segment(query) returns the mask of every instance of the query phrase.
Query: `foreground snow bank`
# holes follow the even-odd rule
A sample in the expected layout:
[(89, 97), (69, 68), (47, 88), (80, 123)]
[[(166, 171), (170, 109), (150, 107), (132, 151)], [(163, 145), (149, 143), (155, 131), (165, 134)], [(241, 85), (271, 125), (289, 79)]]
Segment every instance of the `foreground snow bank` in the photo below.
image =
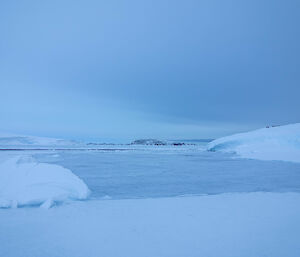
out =
[(188, 257), (257, 257), (261, 256), (270, 257), (299, 257), (300, 249), (300, 194), (292, 193), (252, 193), (248, 194), (230, 194), (194, 197), (171, 198), (128, 200), (114, 200), (78, 202), (45, 211), (39, 208), (27, 208), (4, 210), (0, 210), (0, 256), (11, 257), (53, 256), (60, 257)]
[(218, 151), (235, 153), (242, 157), (264, 160), (278, 160), (300, 162), (300, 123), (277, 127), (265, 128), (245, 133), (236, 134), (231, 136), (225, 137), (215, 140), (208, 144), (208, 150), (214, 151)]
[(36, 163), (31, 157), (13, 157), (0, 164), (0, 207), (4, 208), (28, 205), (41, 205), (42, 207), (49, 208), (54, 202), (61, 202), (69, 200), (83, 199), (88, 198), (89, 190), (85, 183), (69, 170), (57, 165), (42, 163)]

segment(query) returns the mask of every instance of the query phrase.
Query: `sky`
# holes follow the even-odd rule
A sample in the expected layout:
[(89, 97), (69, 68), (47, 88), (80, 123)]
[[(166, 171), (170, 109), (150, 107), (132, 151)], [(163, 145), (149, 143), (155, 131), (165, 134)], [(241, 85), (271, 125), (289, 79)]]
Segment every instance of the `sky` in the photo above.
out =
[(300, 1), (256, 0), (249, 1), (225, 0), (144, 1), (138, 0), (129, 1), (63, 0), (39, 1), (28, 0), (24, 1), (0, 1), (0, 130), (8, 132), (75, 139), (98, 140), (129, 140), (137, 138), (185, 139), (198, 138), (213, 138), (262, 127), (271, 124), (284, 124), (300, 122), (300, 14)]

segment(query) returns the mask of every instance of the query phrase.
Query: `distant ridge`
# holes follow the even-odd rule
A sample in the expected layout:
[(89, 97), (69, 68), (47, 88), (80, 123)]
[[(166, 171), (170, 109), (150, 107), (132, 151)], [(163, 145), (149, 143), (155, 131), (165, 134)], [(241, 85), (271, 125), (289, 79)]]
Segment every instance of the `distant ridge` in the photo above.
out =
[(177, 142), (202, 142), (202, 143), (206, 142), (210, 142), (214, 140), (215, 139), (178, 139), (174, 140), (170, 140), (170, 141)]
[(52, 146), (57, 145), (55, 146), (70, 145), (78, 145), (79, 143), (75, 141), (62, 139), (53, 138), (45, 137), (30, 136), (24, 135), (20, 135), (5, 133), (0, 133), (0, 146)]

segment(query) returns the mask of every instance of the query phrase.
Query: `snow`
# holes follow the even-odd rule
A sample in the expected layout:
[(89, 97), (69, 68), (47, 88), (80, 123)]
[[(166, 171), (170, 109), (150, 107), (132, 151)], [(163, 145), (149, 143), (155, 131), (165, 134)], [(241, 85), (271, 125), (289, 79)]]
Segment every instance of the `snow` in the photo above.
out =
[(201, 256), (210, 257), (247, 257), (262, 256), (271, 257), (275, 256), (294, 257), (299, 257), (300, 249), (300, 194), (294, 193), (252, 193), (248, 194), (226, 194), (210, 196), (128, 200), (101, 200), (78, 202), (45, 210), (37, 208), (24, 208), (5, 210), (0, 210), (0, 256), (11, 257), (33, 257), (37, 256), (50, 257), (96, 257), (100, 256), (111, 257), (122, 257), (126, 256), (135, 257), (197, 257)]
[(28, 156), (18, 156), (16, 157), (11, 157), (0, 164), (0, 207), (5, 208), (22, 206), (27, 205), (41, 205), (41, 207), (47, 208), (51, 207), (54, 203), (72, 200), (79, 200), (86, 199), (89, 194), (89, 190), (85, 183), (69, 170), (57, 165), (42, 163), (38, 163)]
[[(230, 149), (226, 143), (207, 152), (205, 145), (165, 146), (130, 145), (118, 146), (106, 146), (107, 150), (84, 148), (54, 150), (54, 148), (48, 147), (42, 151), (35, 147), (30, 150), (22, 146), (18, 150), (0, 151), (0, 256), (11, 257), (33, 257), (37, 256), (50, 257), (94, 257), (98, 256), (113, 257), (129, 256), (134, 257), (196, 257), (200, 256), (213, 257), (235, 257), (272, 256), (298, 257), (300, 252), (300, 163), (256, 160), (250, 159), (232, 158), (232, 145), (246, 143), (255, 150), (259, 143), (263, 143), (265, 150), (276, 142), (287, 149), (297, 149), (298, 125), (259, 130), (260, 139), (253, 139), (253, 134), (245, 138), (245, 133), (232, 143)], [(31, 208), (39, 206), (43, 208)]]
[(239, 157), (263, 160), (278, 160), (285, 161), (300, 162), (300, 123), (299, 123), (289, 125), (259, 129), (251, 132), (237, 134), (215, 140), (208, 144), (208, 150), (213, 151), (236, 153)]
[(80, 143), (73, 141), (68, 140), (53, 138), (32, 136), (18, 135), (6, 133), (0, 133), (0, 147), (4, 147), (27, 146), (68, 146), (77, 145)]

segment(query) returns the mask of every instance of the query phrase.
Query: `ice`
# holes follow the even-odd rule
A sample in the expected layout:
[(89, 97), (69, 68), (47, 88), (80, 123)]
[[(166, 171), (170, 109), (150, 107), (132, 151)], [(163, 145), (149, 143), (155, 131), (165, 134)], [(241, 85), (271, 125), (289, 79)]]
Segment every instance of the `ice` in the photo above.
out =
[(42, 163), (38, 163), (30, 157), (26, 156), (16, 156), (8, 159), (1, 163), (0, 164), (0, 207), (8, 208), (9, 207), (15, 208), (19, 206), (32, 205), (40, 205), (44, 208), (50, 208), (55, 202), (63, 202), (71, 200), (82, 200), (87, 198), (89, 194), (89, 190), (84, 182), (69, 170), (58, 165)]
[(169, 147), (164, 146), (152, 147), (146, 147), (124, 151), (60, 151), (57, 158), (53, 158), (53, 153), (37, 152), (32, 154), (40, 162), (51, 163), (66, 167), (83, 180), (91, 190), (91, 198), (100, 199), (108, 194), (113, 199), (163, 197), (168, 197), (182, 195), (192, 195), (215, 194), (234, 192), (255, 192), (259, 191), (270, 192), (300, 192), (300, 163), (269, 161), (235, 158), (234, 155), (220, 152), (211, 152), (203, 150), (196, 146)]
[[(60, 257), (95, 257), (99, 256), (114, 257), (133, 256), (154, 257), (175, 257), (190, 256), (230, 257), (275, 256), (298, 257), (300, 250), (299, 238), (300, 230), (300, 163), (233, 158), (233, 154), (229, 153), (206, 151), (206, 146), (193, 145), (175, 146), (161, 146), (114, 145), (99, 149), (95, 148), (43, 150), (18, 150), (0, 151), (0, 202), (2, 207), (13, 207), (9, 209), (0, 208), (0, 256), (11, 257), (55, 256)], [(89, 187), (92, 192), (87, 201), (72, 201), (72, 204), (55, 204), (87, 198)], [(42, 208), (30, 208), (38, 205)]]
[(245, 133), (236, 134), (231, 136), (225, 137), (212, 141), (208, 146), (208, 150), (213, 151), (218, 151), (236, 153), (239, 157), (266, 160), (278, 160), (287, 161), (300, 162), (300, 123), (282, 126), (265, 128)]

